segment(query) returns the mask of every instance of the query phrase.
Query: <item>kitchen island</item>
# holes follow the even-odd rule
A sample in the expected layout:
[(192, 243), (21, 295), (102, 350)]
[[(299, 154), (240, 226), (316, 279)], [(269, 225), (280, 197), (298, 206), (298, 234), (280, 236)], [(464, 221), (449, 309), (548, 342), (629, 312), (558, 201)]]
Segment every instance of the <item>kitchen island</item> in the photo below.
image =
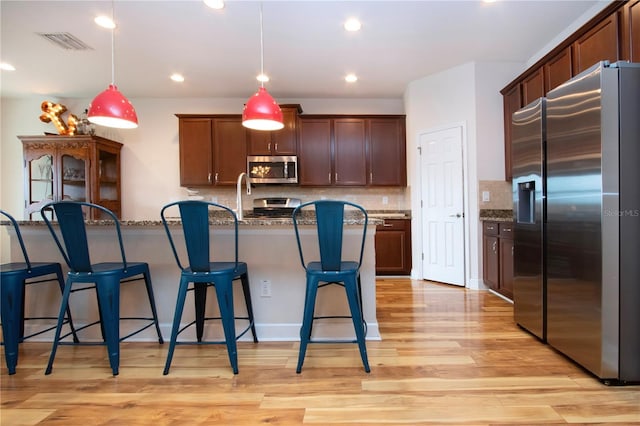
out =
[[(305, 291), (305, 273), (300, 262), (292, 220), (288, 218), (246, 218), (239, 222), (239, 260), (248, 263), (253, 307), (258, 337), (260, 341), (299, 341)], [(120, 221), (128, 260), (149, 262), (162, 335), (169, 338), (180, 276), (161, 221)], [(376, 225), (383, 222), (378, 219), (369, 219), (361, 273), (364, 316), (368, 326), (367, 339), (380, 340), (376, 313), (375, 282), (375, 253), (374, 242)], [(66, 266), (44, 223), (40, 221), (21, 221), (20, 226), (31, 259), (39, 261), (57, 261)], [(98, 239), (92, 250), (92, 261), (118, 260), (117, 242), (112, 240), (114, 234), (103, 221), (88, 221), (87, 232)], [(57, 286), (39, 286), (38, 291), (28, 291), (26, 312), (31, 316), (57, 315), (60, 298)], [(317, 315), (343, 315), (349, 312), (344, 290), (336, 286), (329, 286), (319, 292), (316, 308)], [(319, 339), (354, 338), (353, 325), (349, 319), (333, 319), (314, 322), (314, 336)], [(72, 294), (70, 301), (74, 323), (80, 325), (97, 318), (96, 301), (90, 291)], [(147, 309), (146, 297), (143, 286), (123, 284), (121, 288), (121, 316), (137, 315), (140, 309)], [(223, 227), (216, 232), (212, 251), (217, 260), (232, 260), (233, 228), (230, 222), (212, 218), (215, 223)], [(344, 237), (346, 250), (359, 250), (361, 228), (347, 217)], [(301, 229), (302, 244), (310, 244), (315, 251), (308, 260), (317, 255), (314, 218), (303, 218)], [(20, 250), (12, 229), (4, 225), (2, 232), (9, 232), (11, 259), (20, 258)], [(236, 315), (241, 317), (246, 311), (240, 286), (234, 288)], [(217, 316), (217, 310), (214, 293), (209, 291), (206, 316)], [(183, 316), (183, 325), (193, 318), (193, 305), (190, 292)], [(151, 329), (131, 338), (142, 341), (157, 341)], [(100, 340), (100, 328), (94, 327), (88, 334), (80, 335), (86, 340)], [(207, 337), (224, 336), (216, 323), (205, 331)], [(183, 234), (177, 218), (170, 223), (178, 235)], [(121, 322), (121, 336), (134, 326)], [(42, 340), (50, 339), (53, 334), (44, 334)], [(191, 339), (189, 330), (182, 334)], [(247, 334), (242, 339), (251, 339)]]

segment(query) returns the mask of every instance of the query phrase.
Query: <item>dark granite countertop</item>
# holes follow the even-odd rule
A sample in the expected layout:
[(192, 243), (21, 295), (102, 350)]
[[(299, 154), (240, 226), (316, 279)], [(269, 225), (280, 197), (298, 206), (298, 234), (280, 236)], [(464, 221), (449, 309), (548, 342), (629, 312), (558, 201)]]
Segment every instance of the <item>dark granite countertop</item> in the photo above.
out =
[[(253, 216), (251, 212), (245, 212), (243, 220), (238, 221), (239, 226), (278, 226), (293, 225), (292, 219), (288, 217), (284, 218), (276, 218), (260, 216)], [(395, 211), (387, 210), (370, 210), (368, 212), (370, 225), (380, 225), (384, 223), (384, 219), (403, 218), (409, 219), (411, 216), (408, 210)], [(119, 224), (123, 227), (145, 227), (162, 226), (162, 220), (121, 220)], [(232, 225), (230, 218), (223, 218), (213, 213), (210, 217), (210, 223), (214, 225)], [(46, 226), (43, 220), (17, 220), (19, 226)], [(302, 225), (315, 225), (316, 221), (313, 214), (308, 214), (303, 216), (299, 223)], [(107, 226), (112, 223), (107, 220), (89, 220), (85, 222), (91, 226)], [(362, 224), (361, 220), (354, 218), (350, 218), (347, 211), (345, 219), (345, 224), (350, 225)], [(169, 225), (173, 226), (181, 224), (180, 218), (168, 218)], [(4, 226), (9, 225), (9, 221), (1, 221), (0, 225)]]
[(480, 220), (483, 221), (509, 222), (513, 222), (513, 211), (510, 209), (480, 209), (479, 216)]

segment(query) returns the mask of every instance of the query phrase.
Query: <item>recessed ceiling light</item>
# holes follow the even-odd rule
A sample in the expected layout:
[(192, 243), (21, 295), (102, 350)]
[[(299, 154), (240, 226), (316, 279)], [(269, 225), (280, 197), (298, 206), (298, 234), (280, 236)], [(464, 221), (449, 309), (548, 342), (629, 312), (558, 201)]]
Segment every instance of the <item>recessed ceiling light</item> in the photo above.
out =
[(219, 10), (219, 9), (223, 9), (225, 5), (223, 0), (203, 0), (206, 5), (211, 8)]
[(354, 74), (349, 74), (345, 76), (345, 81), (349, 83), (353, 83), (357, 81), (358, 79), (358, 77)]
[(184, 82), (185, 79), (184, 78), (181, 74), (175, 73), (170, 76), (170, 78), (175, 82)]
[(353, 32), (361, 29), (361, 24), (359, 20), (355, 18), (349, 18), (344, 24), (344, 26), (345, 30)]
[(15, 71), (15, 67), (9, 63), (3, 62), (1, 63), (0, 64), (0, 68), (1, 70), (10, 71)]
[(269, 81), (269, 77), (265, 74), (260, 74), (255, 78), (260, 82), (267, 82)]
[(100, 15), (95, 18), (94, 21), (96, 24), (104, 28), (110, 29), (114, 29), (116, 26), (114, 21), (109, 17), (104, 15)]

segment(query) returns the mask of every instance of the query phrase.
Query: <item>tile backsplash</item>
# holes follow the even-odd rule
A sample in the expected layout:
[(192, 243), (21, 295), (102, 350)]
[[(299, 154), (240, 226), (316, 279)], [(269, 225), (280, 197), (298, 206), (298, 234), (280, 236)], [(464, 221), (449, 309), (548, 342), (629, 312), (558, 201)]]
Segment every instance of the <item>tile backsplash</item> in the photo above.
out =
[[(478, 187), (478, 202), (480, 209), (508, 210), (513, 208), (512, 195), (512, 186), (510, 181), (484, 181), (480, 180)], [(489, 201), (485, 201), (487, 197)]]
[[(247, 195), (243, 182), (243, 210), (251, 210), (253, 206), (253, 198), (282, 197), (300, 198), (304, 202), (325, 198), (330, 199), (339, 199), (353, 202), (361, 205), (369, 210), (411, 210), (410, 188), (395, 188), (391, 187), (379, 188), (313, 188), (282, 185), (268, 186), (262, 185), (252, 186), (252, 195)], [(214, 201), (232, 208), (236, 208), (236, 188), (226, 188), (213, 189), (205, 188), (190, 188), (190, 192), (209, 201)], [(188, 197), (186, 188), (182, 188), (184, 192), (184, 198)]]

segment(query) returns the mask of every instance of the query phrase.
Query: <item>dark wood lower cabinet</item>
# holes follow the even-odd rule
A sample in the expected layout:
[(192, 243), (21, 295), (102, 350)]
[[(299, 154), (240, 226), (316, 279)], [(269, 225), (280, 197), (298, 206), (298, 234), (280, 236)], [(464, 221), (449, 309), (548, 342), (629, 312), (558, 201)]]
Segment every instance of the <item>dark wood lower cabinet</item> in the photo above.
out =
[(385, 219), (383, 224), (376, 227), (375, 247), (376, 253), (376, 275), (410, 275), (411, 271), (411, 223), (410, 219)]
[(493, 290), (510, 299), (513, 299), (513, 228), (511, 223), (507, 222), (502, 223), (485, 221), (483, 224), (483, 279), (486, 285)]

